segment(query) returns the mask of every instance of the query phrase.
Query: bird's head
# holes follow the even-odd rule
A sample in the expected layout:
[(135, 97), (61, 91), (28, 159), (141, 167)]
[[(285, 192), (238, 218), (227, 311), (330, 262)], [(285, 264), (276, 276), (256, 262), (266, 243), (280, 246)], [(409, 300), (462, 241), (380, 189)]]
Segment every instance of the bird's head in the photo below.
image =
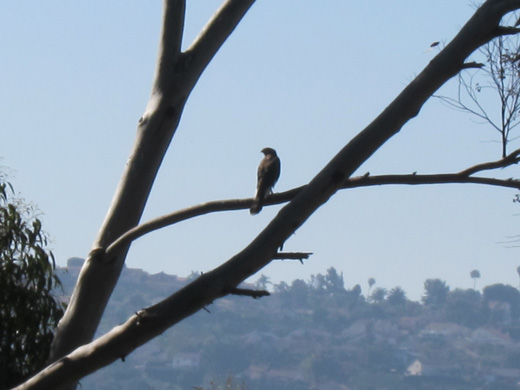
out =
[(267, 155), (277, 156), (276, 152), (273, 148), (267, 147), (261, 150), (261, 151), (264, 155), (269, 156)]

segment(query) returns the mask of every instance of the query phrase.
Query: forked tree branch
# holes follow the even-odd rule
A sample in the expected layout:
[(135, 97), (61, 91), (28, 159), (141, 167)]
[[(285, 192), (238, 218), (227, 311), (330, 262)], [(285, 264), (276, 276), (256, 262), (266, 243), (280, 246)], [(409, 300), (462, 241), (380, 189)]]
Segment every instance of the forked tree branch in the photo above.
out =
[(172, 71), (177, 65), (181, 52), (184, 28), (186, 0), (176, 0), (174, 1), (165, 1), (163, 7), (163, 28), (161, 34), (161, 47), (156, 66), (156, 73), (153, 87), (152, 94), (167, 93), (171, 83)]
[(469, 176), (482, 171), (496, 169), (504, 168), (513, 165), (517, 164), (520, 160), (520, 149), (517, 149), (509, 154), (503, 158), (499, 160), (491, 162), (481, 163), (460, 172), (461, 175)]
[[(144, 113), (139, 121), (135, 143), (109, 209), (92, 248), (103, 248), (127, 231), (138, 224), (147, 201), (160, 166), (179, 123), (186, 101), (202, 72), (254, 2), (254, 0), (226, 0), (187, 53), (181, 52), (185, 12), (185, 0), (164, 0), (163, 24), (155, 77), (150, 98)], [(121, 249), (111, 262), (103, 261), (102, 251), (93, 251), (94, 256), (89, 255), (81, 271), (68, 307), (64, 316), (58, 325), (51, 349), (50, 362), (62, 357), (79, 346), (92, 340), (107, 303), (117, 282), (126, 258), (128, 247)]]

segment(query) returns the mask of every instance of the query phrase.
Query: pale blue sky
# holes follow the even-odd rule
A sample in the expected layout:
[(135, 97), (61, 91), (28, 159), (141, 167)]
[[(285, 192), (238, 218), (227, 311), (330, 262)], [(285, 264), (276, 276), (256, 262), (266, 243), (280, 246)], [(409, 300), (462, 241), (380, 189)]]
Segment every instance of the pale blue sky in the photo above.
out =
[[(145, 214), (145, 220), (208, 200), (253, 196), (256, 170), (264, 146), (277, 148), (282, 160), (282, 174), (275, 190), (282, 191), (306, 183), (346, 142), (372, 120), (438, 52), (427, 48), (434, 41), (448, 42), (474, 11), (468, 1), (383, 0), (353, 1), (258, 0), (212, 62), (189, 99), (179, 129), (165, 159)], [(0, 2), (0, 111), (2, 119), (1, 164), (16, 171), (10, 179), (23, 197), (38, 204), (59, 265), (64, 265), (68, 257), (86, 256), (110, 202), (132, 144), (137, 122), (147, 103), (155, 64), (162, 9), (160, 1), (21, 2)], [(470, 270), (481, 270), (480, 286), (500, 282), (518, 285), (519, 249), (509, 249), (498, 243), (520, 232), (520, 206), (512, 202), (515, 190), (446, 184), (442, 186), (369, 188), (341, 192), (322, 208), (286, 243), (286, 250), (315, 252), (306, 265), (288, 262), (270, 265), (262, 271), (276, 282), (309, 277), (332, 266), (343, 272), (347, 288), (359, 283), (366, 293), (368, 277), (374, 277), (378, 287), (402, 286), (411, 298), (419, 299), (425, 278), (439, 277), (453, 287), (471, 288)], [(493, 131), (442, 105), (438, 100), (430, 100), (417, 118), (411, 121), (360, 170), (360, 174), (449, 172), (501, 156)], [(126, 265), (155, 273), (160, 271), (181, 275), (212, 269), (244, 247), (280, 209), (277, 205), (252, 218), (246, 210), (201, 217), (150, 235), (134, 244)], [(221, 2), (215, 0), (188, 1), (186, 47)]]

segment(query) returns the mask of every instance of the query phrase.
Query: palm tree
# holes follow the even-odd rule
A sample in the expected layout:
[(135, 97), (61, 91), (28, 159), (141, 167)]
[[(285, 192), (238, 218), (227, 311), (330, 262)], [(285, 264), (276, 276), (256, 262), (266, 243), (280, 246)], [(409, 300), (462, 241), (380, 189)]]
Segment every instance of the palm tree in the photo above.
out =
[(475, 269), (476, 270), (472, 270), (470, 273), (471, 278), (475, 279), (474, 280), (474, 291), (476, 288), (476, 280), (481, 276), (479, 271)]
[(386, 299), (389, 304), (396, 306), (403, 306), (406, 302), (406, 294), (404, 290), (401, 287), (397, 286), (390, 290)]
[(269, 277), (268, 277), (263, 274), (261, 274), (261, 275), (257, 281), (255, 283), (255, 288), (261, 290), (266, 290), (268, 284), (272, 284)]
[(371, 296), (371, 301), (377, 303), (383, 303), (388, 293), (388, 291), (384, 288), (383, 288), (380, 287), (375, 289)]
[(372, 287), (376, 282), (376, 280), (372, 277), (371, 276), (368, 280), (369, 290), (368, 288), (367, 297), (367, 301), (369, 300), (370, 296), (370, 291)]

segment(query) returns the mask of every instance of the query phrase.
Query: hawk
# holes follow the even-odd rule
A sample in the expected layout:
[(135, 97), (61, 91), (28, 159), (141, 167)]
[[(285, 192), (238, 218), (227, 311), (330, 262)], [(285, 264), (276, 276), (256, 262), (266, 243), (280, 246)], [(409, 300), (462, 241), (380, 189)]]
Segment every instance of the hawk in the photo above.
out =
[(280, 175), (281, 166), (280, 161), (275, 150), (268, 147), (261, 151), (265, 156), (259, 165), (257, 175), (258, 176), (257, 183), (257, 191), (252, 205), (249, 212), (253, 215), (257, 214), (261, 211), (265, 197), (273, 192), (272, 190)]

